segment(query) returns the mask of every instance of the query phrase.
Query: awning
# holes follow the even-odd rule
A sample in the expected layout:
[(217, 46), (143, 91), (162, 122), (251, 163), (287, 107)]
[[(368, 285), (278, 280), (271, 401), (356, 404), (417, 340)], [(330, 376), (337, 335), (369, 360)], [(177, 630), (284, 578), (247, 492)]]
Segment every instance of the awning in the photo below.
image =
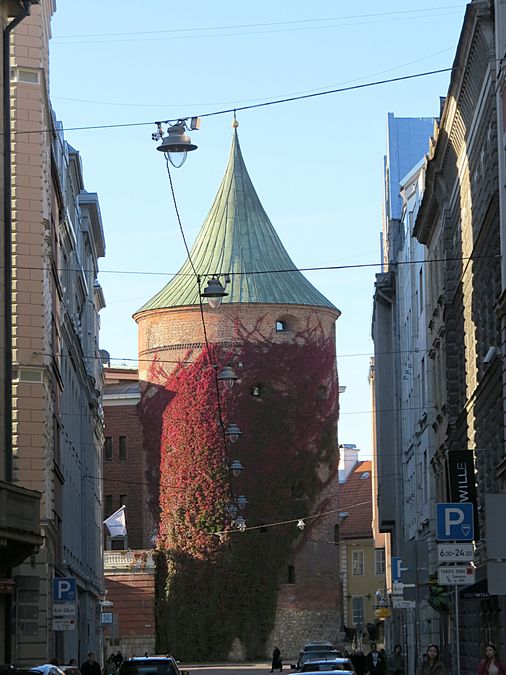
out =
[(472, 585), (466, 587), (460, 591), (459, 595), (460, 599), (467, 600), (486, 600), (496, 596), (489, 594), (488, 590), (487, 579), (485, 578), (480, 580)]

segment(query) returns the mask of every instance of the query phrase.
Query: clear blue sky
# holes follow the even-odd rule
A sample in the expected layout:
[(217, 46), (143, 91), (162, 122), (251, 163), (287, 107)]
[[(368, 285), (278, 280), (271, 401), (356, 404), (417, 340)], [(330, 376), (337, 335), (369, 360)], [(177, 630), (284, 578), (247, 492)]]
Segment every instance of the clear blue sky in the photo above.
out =
[[(448, 67), (452, 65), (466, 4), (453, 0), (444, 5), (433, 0), (347, 3), (328, 0), (277, 2), (258, 0), (249, 3), (201, 0), (177, 6), (160, 2), (125, 0), (119, 4), (93, 0), (82, 3), (60, 0), (52, 23), (51, 60), (51, 95), (56, 114), (66, 127), (144, 122), (206, 113), (266, 100)], [(249, 173), (271, 221), (298, 267), (379, 263), (379, 235), (382, 217), (382, 171), (387, 113), (416, 117), (438, 115), (439, 97), (447, 94), (448, 73), (238, 113), (241, 146)], [(163, 158), (150, 138), (155, 125), (65, 132), (67, 140), (82, 153), (86, 188), (99, 194), (107, 245), (100, 278), (108, 305), (102, 313), (101, 345), (116, 361), (137, 356), (137, 328), (130, 315), (165, 284), (186, 258), (172, 204)], [(367, 376), (372, 347), (370, 331), (374, 275), (379, 267), (314, 272), (306, 276), (342, 311), (337, 330), (340, 383), (348, 388), (341, 397), (340, 442), (357, 444), (369, 456), (371, 448), (371, 404)], [(192, 242), (212, 202), (225, 169), (230, 145), (232, 115), (207, 117), (193, 137), (199, 148), (173, 176), (186, 237)], [(133, 272), (159, 272), (152, 276)]]

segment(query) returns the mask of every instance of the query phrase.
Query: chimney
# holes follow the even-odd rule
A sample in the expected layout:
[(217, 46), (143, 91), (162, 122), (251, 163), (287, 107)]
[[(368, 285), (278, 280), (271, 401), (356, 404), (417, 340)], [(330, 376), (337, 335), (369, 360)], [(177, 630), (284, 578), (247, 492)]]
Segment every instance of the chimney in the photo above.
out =
[(355, 444), (342, 444), (339, 446), (340, 450), (339, 471), (339, 482), (344, 483), (357, 463), (359, 450)]

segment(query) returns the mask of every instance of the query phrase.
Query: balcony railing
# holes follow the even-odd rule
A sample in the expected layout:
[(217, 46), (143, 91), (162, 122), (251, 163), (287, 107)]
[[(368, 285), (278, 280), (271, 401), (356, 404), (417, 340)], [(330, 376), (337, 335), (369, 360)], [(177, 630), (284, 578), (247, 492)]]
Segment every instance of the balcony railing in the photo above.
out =
[(142, 550), (126, 550), (122, 551), (114, 550), (110, 550), (104, 551), (104, 573), (121, 572), (133, 572), (154, 571), (155, 564), (152, 550)]

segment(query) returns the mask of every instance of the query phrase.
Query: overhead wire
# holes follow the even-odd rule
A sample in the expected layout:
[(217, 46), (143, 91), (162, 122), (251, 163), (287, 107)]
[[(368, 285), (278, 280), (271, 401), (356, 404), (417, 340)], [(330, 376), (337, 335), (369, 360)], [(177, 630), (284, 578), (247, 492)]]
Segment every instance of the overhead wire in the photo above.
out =
[[(222, 276), (226, 274), (231, 277), (238, 276), (246, 276), (300, 272), (333, 271), (386, 267), (385, 272), (400, 266), (423, 265), (442, 263), (461, 262), (465, 261), (496, 258), (501, 258), (501, 254), (497, 253), (475, 255), (447, 257), (389, 262), (380, 261), (371, 263), (357, 263), (345, 265), (328, 265), (274, 269), (234, 271), (222, 270), (205, 270), (200, 273), (201, 277), (216, 275)], [(111, 274), (141, 276), (155, 276), (186, 277), (192, 277), (196, 273), (169, 272), (144, 270), (99, 269), (98, 274)], [(95, 273), (94, 269), (72, 268), (54, 268), (60, 272), (76, 272)], [(15, 264), (12, 269), (41, 271), (43, 266), (28, 266)], [(4, 268), (1, 264), (0, 270)]]
[[(165, 122), (170, 122), (176, 119), (186, 119), (190, 117), (197, 117), (204, 118), (216, 116), (261, 108), (340, 93), (420, 78), (466, 68), (466, 66), (454, 65), (454, 66), (385, 79), (322, 91), (286, 97), (248, 105), (239, 106), (193, 115), (188, 114), (180, 115)], [(63, 127), (57, 131), (61, 132), (106, 129), (150, 126), (157, 123), (156, 121), (106, 124), (87, 125), (71, 127)], [(54, 133), (55, 129), (51, 127), (25, 130), (12, 130), (12, 136), (34, 133), (38, 134), (47, 132)]]
[(74, 35), (58, 35), (52, 36), (52, 40), (58, 40), (91, 37), (110, 37), (130, 35), (138, 35), (189, 32), (200, 32), (212, 30), (227, 30), (235, 28), (241, 28), (286, 25), (293, 25), (307, 23), (318, 23), (362, 18), (381, 17), (385, 16), (414, 14), (426, 12), (439, 12), (443, 10), (464, 8), (460, 3), (451, 5), (403, 10), (375, 13), (370, 13), (332, 17), (315, 18), (244, 24), (221, 25), (217, 26), (180, 28), (151, 30), (147, 31), (127, 31), (111, 33), (78, 34)]

